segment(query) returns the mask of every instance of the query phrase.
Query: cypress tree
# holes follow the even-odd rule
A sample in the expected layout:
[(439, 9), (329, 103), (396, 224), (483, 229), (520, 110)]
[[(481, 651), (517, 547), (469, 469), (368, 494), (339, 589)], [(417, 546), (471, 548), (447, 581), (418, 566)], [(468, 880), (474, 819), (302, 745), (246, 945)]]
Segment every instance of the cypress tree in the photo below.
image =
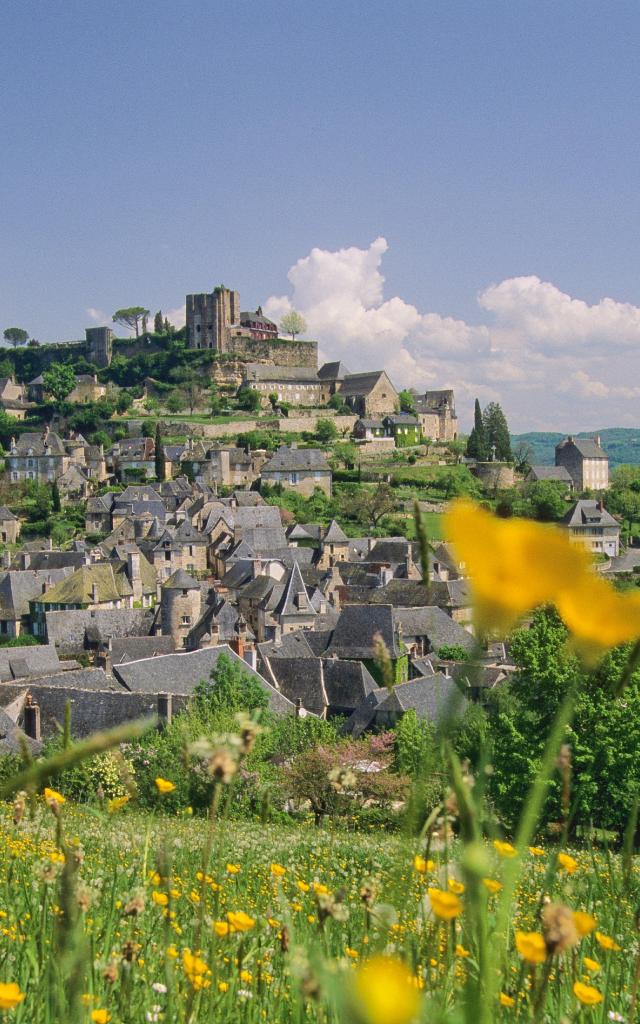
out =
[(158, 481), (163, 481), (165, 478), (165, 462), (163, 452), (163, 444), (159, 421), (156, 422), (155, 435), (155, 439), (154, 443), (155, 447), (155, 474)]
[(484, 409), (483, 418), (484, 434), (488, 457), (491, 457), (492, 451), (495, 445), (495, 460), (500, 461), (512, 461), (511, 441), (507, 421), (503, 411), (498, 403), (492, 402)]
[(485, 433), (485, 426), (479, 401), (476, 397), (474, 411), (474, 425), (468, 439), (466, 453), (469, 458), (473, 458), (479, 461), (485, 461), (488, 457), (487, 443)]
[(52, 487), (51, 495), (52, 499), (52, 511), (54, 514), (61, 512), (61, 498), (59, 489), (58, 485), (56, 481), (54, 481)]

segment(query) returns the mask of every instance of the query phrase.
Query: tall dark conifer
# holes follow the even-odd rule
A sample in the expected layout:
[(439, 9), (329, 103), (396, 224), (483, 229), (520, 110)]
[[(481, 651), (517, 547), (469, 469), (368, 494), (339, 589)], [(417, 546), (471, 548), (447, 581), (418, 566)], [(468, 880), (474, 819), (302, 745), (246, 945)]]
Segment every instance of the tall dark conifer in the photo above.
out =
[(163, 444), (160, 425), (157, 421), (155, 431), (155, 438), (154, 442), (155, 450), (155, 474), (158, 481), (163, 481), (165, 478), (165, 463), (163, 449)]
[(485, 441), (489, 459), (495, 450), (495, 461), (512, 461), (511, 440), (507, 420), (501, 407), (497, 402), (492, 402), (485, 409), (483, 413), (483, 420)]
[(479, 461), (484, 461), (488, 458), (488, 454), (483, 417), (479, 401), (476, 397), (474, 412), (474, 425), (468, 439), (466, 453), (469, 458), (473, 458)]

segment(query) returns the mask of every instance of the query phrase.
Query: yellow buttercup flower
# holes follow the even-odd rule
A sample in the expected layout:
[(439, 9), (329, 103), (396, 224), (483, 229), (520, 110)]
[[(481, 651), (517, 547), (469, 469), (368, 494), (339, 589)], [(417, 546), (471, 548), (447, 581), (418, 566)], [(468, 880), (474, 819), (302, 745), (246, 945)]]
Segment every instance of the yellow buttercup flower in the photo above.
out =
[(280, 922), (276, 919), (270, 916), (267, 920), (268, 925), (273, 928), (276, 929), (280, 927)]
[(18, 984), (13, 981), (8, 983), (0, 983), (0, 1009), (5, 1010), (14, 1008), (25, 999), (25, 994), (20, 989)]
[(489, 878), (483, 878), (483, 884), (491, 894), (496, 894), (503, 888), (502, 883), (496, 880)]
[(603, 999), (603, 995), (596, 988), (578, 981), (573, 984), (573, 991), (577, 999), (583, 1004), (587, 1006), (593, 1006), (599, 1004)]
[(243, 911), (238, 911), (236, 912), (227, 912), (227, 919), (229, 923), (236, 931), (244, 932), (253, 928), (256, 921)]
[(114, 798), (109, 800), (107, 805), (109, 813), (115, 813), (127, 804), (130, 800), (130, 795), (125, 795), (120, 797)]
[(223, 993), (227, 992), (229, 988), (229, 984), (227, 982), (223, 981), (219, 981), (218, 984), (218, 991), (222, 993)]
[(232, 874), (238, 874), (241, 870), (241, 866), (237, 864), (227, 863), (226, 868), (227, 873)]
[(153, 902), (160, 906), (164, 907), (168, 905), (169, 899), (168, 895), (166, 893), (157, 891), (154, 890), (151, 895)]
[(315, 882), (313, 884), (313, 890), (316, 895), (328, 895), (329, 891), (328, 887), (321, 883)]
[(286, 873), (286, 868), (278, 863), (271, 863), (270, 868), (271, 874), (276, 877), (283, 877)]
[(537, 932), (533, 932), (527, 933), (519, 931), (516, 934), (516, 947), (520, 956), (530, 964), (538, 964), (544, 962), (547, 956), (547, 949), (543, 935)]
[(517, 851), (511, 843), (499, 840), (494, 840), (493, 845), (495, 849), (502, 858), (512, 858), (517, 855)]
[(586, 969), (596, 974), (601, 969), (601, 965), (596, 961), (586, 956), (582, 959)]
[(515, 1006), (515, 999), (507, 994), (501, 992), (499, 997), (500, 1005), (506, 1008), (511, 1008)]
[(568, 874), (572, 874), (578, 869), (578, 863), (574, 858), (567, 854), (561, 852), (558, 855), (558, 863)]
[(296, 881), (297, 888), (302, 892), (305, 893), (309, 892), (310, 888), (310, 885), (304, 881), (300, 880)]
[(611, 951), (621, 951), (621, 946), (612, 938), (596, 930), (595, 936), (598, 943), (604, 950)]
[(424, 858), (417, 854), (414, 858), (413, 865), (416, 872), (420, 874), (425, 874), (433, 870), (435, 866), (434, 860)]
[(399, 960), (382, 955), (377, 956), (366, 962), (357, 970), (351, 983), (349, 996), (354, 1008), (356, 1016), (368, 1024), (409, 1024), (418, 1016), (421, 1000), (421, 995), (407, 966)]
[(541, 857), (545, 855), (545, 850), (539, 847), (531, 846), (528, 848), (531, 855), (535, 857)]
[(171, 793), (176, 789), (175, 784), (168, 780), (164, 779), (160, 777), (155, 777), (155, 784), (158, 791), (161, 795), (165, 795)]
[(589, 913), (582, 911), (574, 911), (573, 917), (576, 928), (581, 937), (583, 937), (591, 933), (595, 928), (597, 923), (595, 918)]
[(442, 920), (451, 920), (457, 916), (462, 912), (462, 903), (456, 894), (434, 888), (428, 888), (428, 894), (431, 907), (435, 915)]
[(463, 958), (469, 957), (470, 953), (464, 946), (460, 944), (456, 944), (455, 951), (456, 956)]
[(95, 1009), (91, 1012), (90, 1017), (93, 1024), (107, 1024), (111, 1020), (111, 1016), (107, 1010), (102, 1008), (103, 1009)]
[(46, 802), (50, 805), (54, 803), (59, 804), (63, 804), (67, 801), (63, 795), (51, 788), (44, 788), (44, 798)]
[(449, 878), (447, 883), (449, 891), (457, 895), (462, 895), (465, 890), (464, 884), (458, 881), (454, 878)]
[(230, 931), (230, 923), (223, 921), (215, 921), (213, 925), (214, 930), (216, 934), (220, 937), (224, 937), (228, 935)]
[(589, 561), (586, 552), (578, 545), (572, 545), (558, 529), (524, 520), (502, 520), (464, 499), (455, 503), (445, 518), (445, 535), (451, 538), (459, 558), (464, 562), (472, 584), (476, 619), (481, 633), (494, 629), (507, 633), (525, 613), (541, 605), (554, 603), (560, 587), (588, 571)]

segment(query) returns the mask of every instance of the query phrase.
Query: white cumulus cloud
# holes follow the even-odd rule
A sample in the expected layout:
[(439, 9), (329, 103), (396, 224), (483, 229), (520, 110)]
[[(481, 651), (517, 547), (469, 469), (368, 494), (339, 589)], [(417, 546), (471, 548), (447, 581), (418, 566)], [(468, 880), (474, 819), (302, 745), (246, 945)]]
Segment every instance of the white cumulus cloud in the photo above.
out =
[(469, 424), (474, 396), (484, 402), (497, 399), (503, 404), (514, 429), (580, 430), (638, 421), (635, 405), (640, 394), (634, 383), (639, 371), (640, 308), (607, 297), (592, 305), (533, 275), (511, 278), (485, 288), (478, 296), (479, 323), (472, 323), (432, 311), (421, 311), (399, 296), (386, 297), (381, 265), (389, 243), (381, 236), (364, 249), (353, 246), (333, 251), (315, 248), (289, 268), (289, 293), (270, 297), (264, 305), (266, 313), (277, 321), (290, 309), (301, 311), (308, 323), (308, 336), (318, 339), (324, 358), (342, 359), (352, 371), (384, 367), (398, 386), (455, 388), (463, 427)]

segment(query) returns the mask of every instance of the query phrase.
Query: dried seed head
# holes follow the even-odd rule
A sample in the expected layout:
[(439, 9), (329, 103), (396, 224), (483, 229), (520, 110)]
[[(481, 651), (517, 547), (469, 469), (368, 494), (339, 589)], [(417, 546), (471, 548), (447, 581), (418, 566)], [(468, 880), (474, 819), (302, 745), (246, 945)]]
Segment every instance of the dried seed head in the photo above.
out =
[(116, 961), (110, 961), (103, 970), (103, 977), (106, 982), (113, 985), (118, 979), (118, 967)]
[(570, 908), (565, 905), (556, 903), (549, 903), (544, 908), (542, 915), (543, 934), (547, 948), (550, 954), (560, 954), (576, 945), (580, 941), (580, 936), (576, 926), (573, 913)]
[(13, 824), (19, 824), (24, 815), (26, 807), (27, 793), (24, 791), (19, 791), (16, 795), (14, 802)]
[(133, 895), (125, 905), (123, 912), (124, 916), (138, 916), (143, 913), (145, 906), (144, 893), (139, 890)]
[(236, 773), (237, 765), (235, 760), (228, 750), (223, 748), (219, 748), (213, 751), (207, 763), (207, 770), (210, 777), (224, 784), (228, 784)]

